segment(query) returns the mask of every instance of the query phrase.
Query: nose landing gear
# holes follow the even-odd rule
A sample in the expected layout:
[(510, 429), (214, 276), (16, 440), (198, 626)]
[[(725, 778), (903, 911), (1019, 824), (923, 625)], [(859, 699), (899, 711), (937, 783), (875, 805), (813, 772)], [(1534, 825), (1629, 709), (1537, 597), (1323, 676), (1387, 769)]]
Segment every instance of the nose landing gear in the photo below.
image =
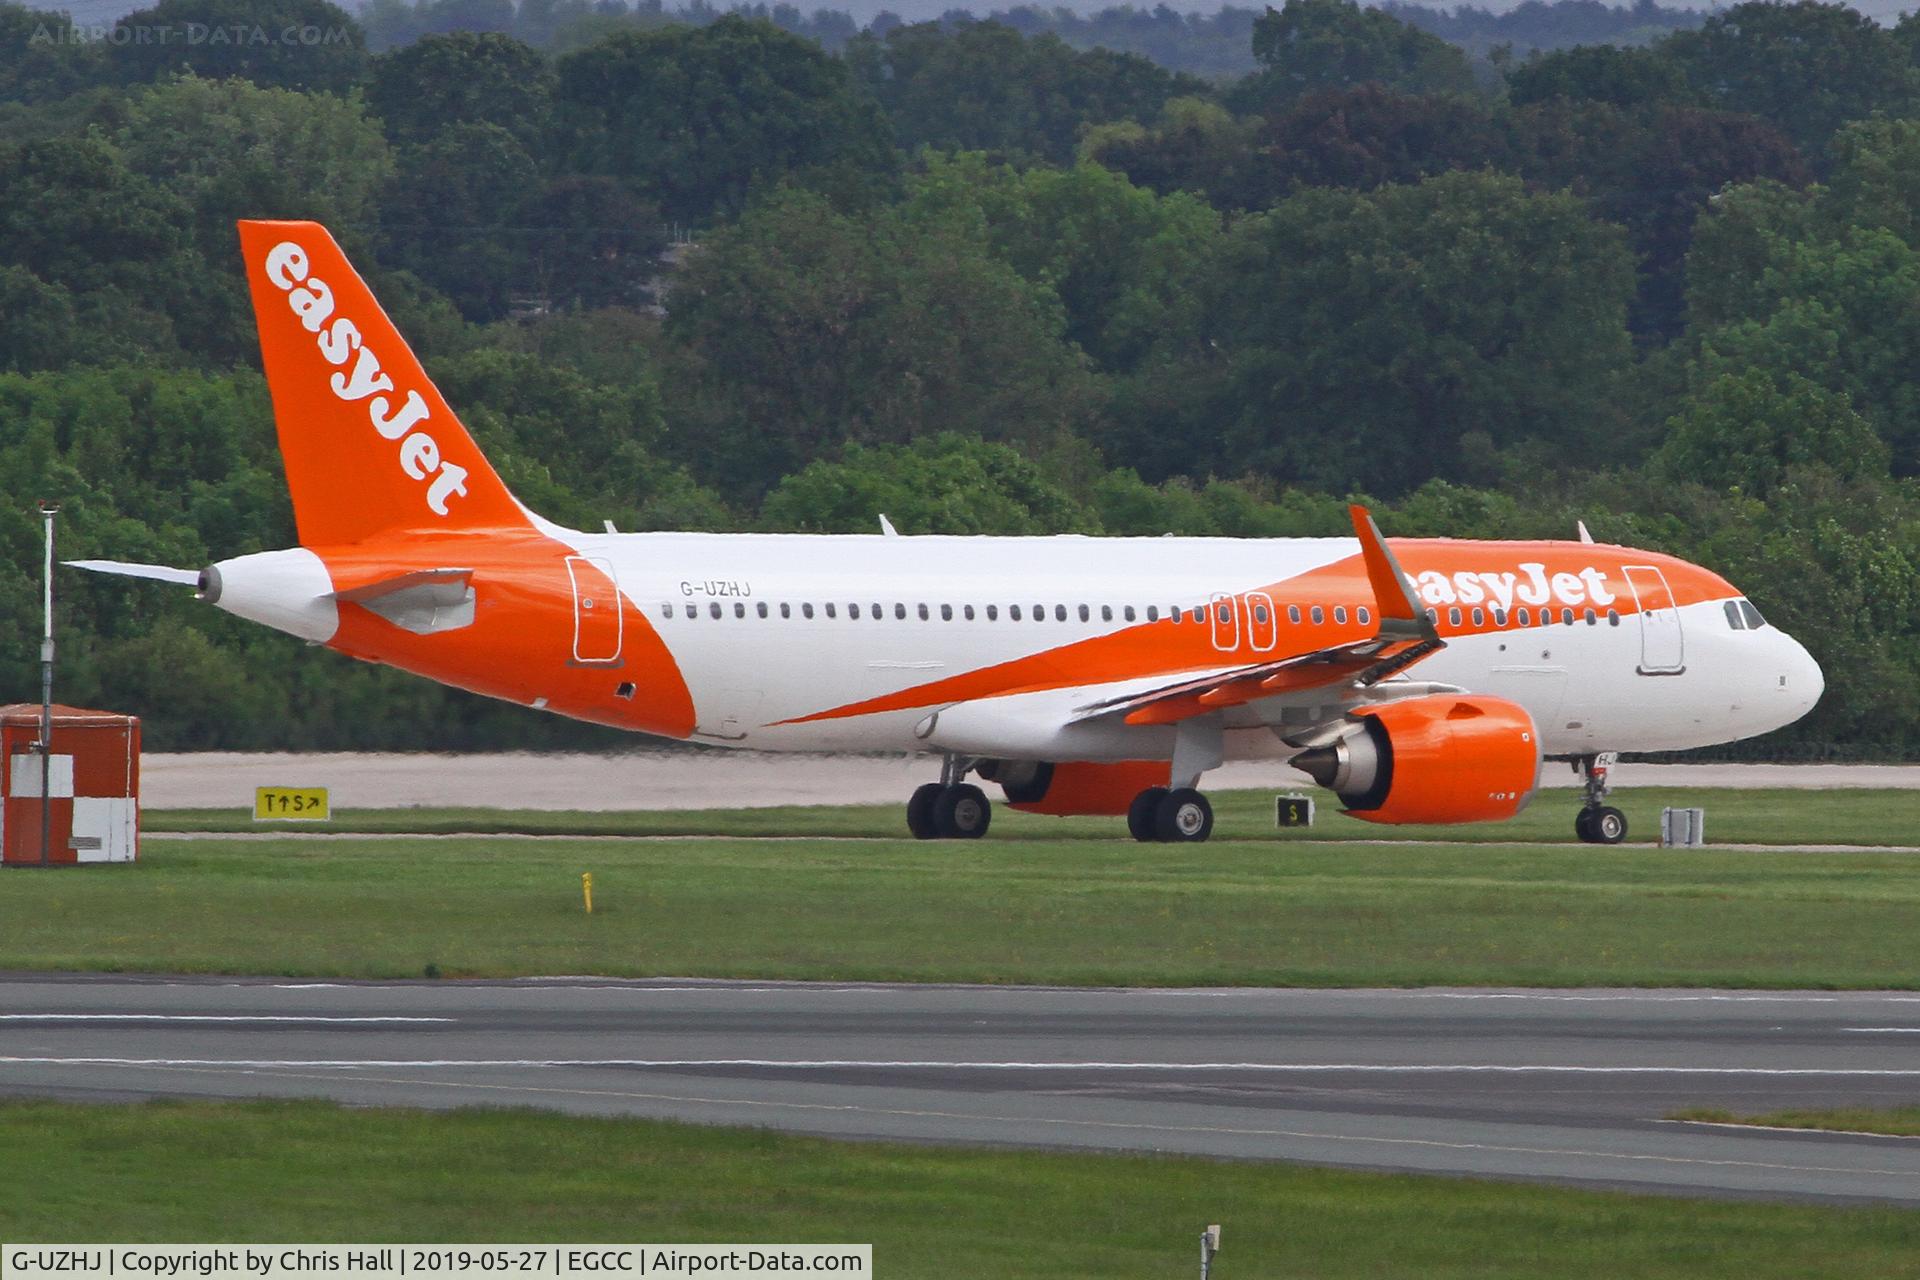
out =
[(1621, 843), (1627, 834), (1627, 819), (1622, 811), (1603, 802), (1609, 793), (1608, 772), (1617, 759), (1617, 753), (1608, 752), (1576, 757), (1572, 762), (1574, 770), (1582, 775), (1584, 791), (1583, 807), (1574, 820), (1576, 834), (1582, 842), (1610, 845)]

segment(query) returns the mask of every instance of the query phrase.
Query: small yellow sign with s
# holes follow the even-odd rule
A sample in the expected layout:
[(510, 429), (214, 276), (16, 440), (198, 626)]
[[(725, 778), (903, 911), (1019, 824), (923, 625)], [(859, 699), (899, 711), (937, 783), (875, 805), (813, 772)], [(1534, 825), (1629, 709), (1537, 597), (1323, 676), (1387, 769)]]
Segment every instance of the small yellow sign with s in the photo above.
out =
[(330, 802), (328, 789), (323, 787), (256, 787), (253, 814), (253, 821), (312, 821), (323, 822), (330, 820)]

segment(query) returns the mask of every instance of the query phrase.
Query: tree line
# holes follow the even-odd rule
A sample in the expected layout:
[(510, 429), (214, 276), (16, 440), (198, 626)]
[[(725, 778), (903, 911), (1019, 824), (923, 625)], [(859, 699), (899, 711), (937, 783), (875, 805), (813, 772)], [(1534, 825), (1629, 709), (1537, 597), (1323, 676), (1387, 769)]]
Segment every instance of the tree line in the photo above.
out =
[[(729, 14), (761, 19), (837, 53), (862, 33), (879, 38), (906, 23), (887, 9), (863, 25), (845, 11), (758, 0), (722, 7), (700, 0), (669, 8), (660, 0), (425, 0), (370, 0), (357, 11), (371, 49), (385, 52), (426, 36), (460, 31), (504, 33), (550, 52), (583, 47), (617, 30), (707, 24)], [(1007, 26), (1029, 37), (1052, 34), (1074, 49), (1139, 54), (1170, 70), (1221, 80), (1256, 70), (1251, 43), (1254, 25), (1265, 9), (1228, 4), (1209, 12), (1178, 11), (1163, 4), (1148, 8), (1122, 3), (1086, 15), (1068, 7), (1022, 4), (977, 15), (963, 8), (949, 9), (936, 24), (947, 31), (983, 20)], [(1499, 14), (1469, 5), (1444, 8), (1391, 0), (1383, 7), (1400, 21), (1442, 37), (1486, 61), (1589, 44), (1640, 45), (1703, 21), (1699, 10), (1663, 7), (1653, 0), (1613, 6), (1598, 0), (1528, 0)]]
[[(1364, 497), (1390, 534), (1565, 538), (1582, 518), (1598, 537), (1658, 548), (1719, 568), (1814, 649), (1830, 680), (1821, 708), (1760, 752), (1898, 755), (1914, 746), (1920, 690), (1920, 398), (1908, 375), (1920, 350), (1920, 23), (1881, 28), (1836, 4), (1742, 4), (1636, 47), (1590, 44), (1487, 63), (1392, 10), (1293, 0), (1250, 24), (1250, 74), (1207, 79), (1001, 22), (936, 22), (854, 33), (835, 52), (760, 18), (631, 26), (555, 52), (497, 31), (433, 33), (375, 54), (354, 19), (320, 0), (165, 0), (122, 25), (266, 32), (216, 45), (57, 38), (61, 16), (0, 5), (0, 688), (33, 690), (39, 496), (63, 500), (67, 553), (192, 565), (293, 541), (232, 224), (237, 216), (315, 217), (331, 225), (510, 484), (535, 510), (580, 527), (869, 531), (882, 510), (905, 532), (1339, 534), (1347, 498)], [(315, 654), (152, 586), (65, 581), (63, 697), (141, 711), (155, 747), (502, 747), (606, 742), (600, 733)], [(346, 26), (345, 42), (279, 38)]]

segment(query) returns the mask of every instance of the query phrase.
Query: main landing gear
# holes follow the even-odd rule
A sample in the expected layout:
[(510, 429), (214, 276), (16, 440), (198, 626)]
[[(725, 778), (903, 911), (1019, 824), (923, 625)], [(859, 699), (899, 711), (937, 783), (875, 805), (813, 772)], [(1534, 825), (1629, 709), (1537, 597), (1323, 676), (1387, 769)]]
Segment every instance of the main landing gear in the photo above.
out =
[(966, 761), (950, 757), (942, 763), (942, 782), (925, 784), (915, 790), (907, 804), (907, 826), (915, 839), (977, 839), (985, 834), (991, 822), (991, 805), (985, 793), (977, 786), (962, 781), (969, 767)]
[(1617, 759), (1617, 752), (1576, 757), (1572, 762), (1574, 770), (1582, 775), (1584, 790), (1583, 807), (1575, 819), (1576, 834), (1582, 842), (1610, 845), (1621, 843), (1627, 834), (1627, 820), (1621, 810), (1603, 803), (1609, 793), (1608, 772)]
[(1173, 788), (1152, 787), (1139, 793), (1132, 802), (1127, 815), (1128, 829), (1135, 839), (1142, 842), (1202, 842), (1210, 836), (1214, 822), (1212, 808), (1204, 795), (1191, 787)]

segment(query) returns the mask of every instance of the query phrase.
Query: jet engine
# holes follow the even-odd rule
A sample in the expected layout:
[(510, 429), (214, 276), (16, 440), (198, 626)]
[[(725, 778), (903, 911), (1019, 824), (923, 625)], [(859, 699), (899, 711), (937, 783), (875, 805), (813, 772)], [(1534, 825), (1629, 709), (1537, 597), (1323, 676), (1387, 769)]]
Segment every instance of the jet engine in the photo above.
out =
[(1538, 783), (1541, 764), (1539, 737), (1529, 712), (1515, 702), (1492, 696), (1438, 694), (1354, 709), (1341, 721), (1313, 735), (1315, 741), (1291, 763), (1337, 794), (1349, 815), (1379, 823), (1460, 823), (1508, 819), (1526, 807)]

